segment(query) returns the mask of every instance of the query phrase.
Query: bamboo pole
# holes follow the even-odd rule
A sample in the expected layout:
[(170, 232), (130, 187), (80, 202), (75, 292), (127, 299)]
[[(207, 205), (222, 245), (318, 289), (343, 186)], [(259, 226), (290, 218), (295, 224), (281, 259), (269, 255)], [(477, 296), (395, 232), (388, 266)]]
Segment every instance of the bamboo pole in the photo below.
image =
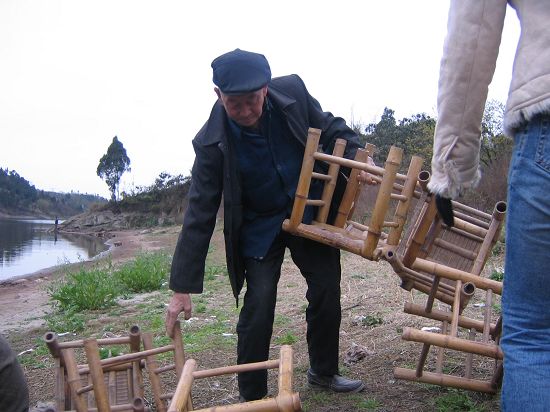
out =
[(421, 352), (420, 358), (417, 364), (416, 370), (415, 373), (416, 377), (421, 377), (423, 373), (423, 370), (431, 344), (425, 343), (424, 342)]
[(486, 230), (489, 229), (489, 223), (485, 221), (476, 218), (464, 213), (462, 213), (458, 211), (454, 211), (454, 216), (474, 225), (478, 226)]
[(478, 288), (485, 289), (483, 290), (491, 289), (500, 295), (502, 292), (502, 283), (497, 281), (480, 277), (467, 272), (456, 269), (420, 258), (417, 258), (411, 267), (415, 270), (419, 270), (433, 275), (437, 275), (452, 280), (460, 280), (464, 282), (471, 282)]
[(385, 165), (383, 177), (369, 224), (369, 230), (363, 248), (361, 255), (371, 256), (378, 243), (384, 218), (387, 212), (393, 185), (399, 165), (401, 164), (403, 153), (402, 149), (392, 146), (390, 149)]
[(436, 238), (433, 243), (434, 245), (446, 250), (450, 251), (460, 256), (473, 261), (477, 256), (477, 254), (471, 251), (451, 243), (440, 238)]
[(480, 274), (488, 258), (490, 252), (497, 240), (500, 233), (501, 228), (506, 211), (506, 202), (498, 202), (495, 206), (489, 228), (480, 248), (471, 273)]
[(412, 156), (407, 173), (407, 179), (405, 182), (401, 195), (404, 196), (405, 200), (399, 200), (398, 204), (395, 211), (394, 219), (397, 224), (397, 227), (391, 229), (386, 243), (390, 245), (398, 245), (406, 220), (410, 206), (413, 193), (417, 183), (417, 178), (422, 169), (423, 159), (417, 156)]
[[(330, 162), (328, 173), (331, 179), (324, 184), (323, 192), (321, 198), (323, 202), (323, 206), (320, 207), (318, 211), (316, 220), (322, 223), (326, 223), (330, 208), (331, 202), (336, 185), (338, 174), (340, 170), (340, 166), (336, 163)], [(342, 157), (344, 153), (346, 145), (346, 141), (343, 139), (337, 139), (335, 143), (332, 155), (336, 157)]]
[(270, 398), (237, 404), (218, 406), (196, 410), (193, 412), (291, 412), (298, 412), (302, 410), (300, 399), (298, 393), (293, 393), (291, 394), (281, 394), (274, 398)]
[(503, 359), (503, 353), (499, 346), (477, 342), (473, 342), (452, 336), (416, 330), (412, 328), (406, 327), (403, 332), (402, 338), (405, 340), (426, 343), (459, 351), (473, 353), (497, 359)]
[(483, 228), (465, 221), (455, 216), (454, 221), (454, 227), (465, 231), (476, 236), (483, 238), (487, 235), (487, 230)]
[(462, 288), (460, 294), (460, 313), (459, 311), (460, 315), (462, 312), (466, 307), (471, 299), (474, 295), (476, 289), (474, 284), (470, 282), (465, 282), (462, 286)]
[(490, 329), (490, 325), (492, 310), (491, 311), (492, 303), (493, 292), (490, 288), (486, 292), (486, 298), (484, 314), (484, 326), (483, 330), (482, 341), (486, 343), (489, 341)]
[[(166, 412), (166, 406), (164, 402), (161, 397), (162, 393), (162, 389), (158, 375), (153, 371), (158, 368), (158, 364), (154, 356), (152, 354), (145, 357), (146, 363), (146, 368), (147, 368), (156, 407), (159, 412)], [(146, 351), (152, 352), (153, 345), (152, 341), (152, 337), (151, 333), (144, 333), (142, 337), (143, 345)]]
[(92, 379), (95, 401), (99, 412), (110, 412), (109, 396), (105, 385), (104, 376), (101, 363), (98, 344), (96, 339), (91, 338), (84, 340), (84, 347), (87, 359), (90, 366), (90, 375)]
[(414, 370), (411, 370), (403, 368), (394, 368), (394, 374), (395, 378), (418, 382), (469, 390), (493, 394), (496, 393), (495, 388), (489, 383), (483, 381), (472, 379), (468, 379), (461, 377), (429, 372), (424, 372), (421, 377), (417, 377)]
[(289, 223), (288, 229), (291, 233), (295, 233), (298, 226), (302, 221), (311, 182), (311, 175), (313, 171), (315, 160), (313, 156), (317, 149), (321, 133), (320, 129), (309, 128), (307, 141), (304, 154), (301, 171), (296, 192), (292, 211)]
[(193, 373), (194, 379), (199, 379), (206, 378), (223, 375), (247, 372), (260, 370), (267, 369), (275, 369), (279, 367), (279, 360), (269, 360), (265, 361), (243, 364), (234, 365), (210, 369), (202, 370), (198, 370)]
[[(358, 169), (352, 169), (347, 183), (346, 188), (338, 209), (337, 216), (334, 223), (334, 226), (342, 228), (345, 226), (347, 220), (352, 218), (352, 208), (356, 201), (357, 195), (361, 189), (361, 184), (358, 179), (358, 177), (361, 171)], [(355, 161), (366, 163), (368, 156), (367, 151), (363, 149), (358, 149), (355, 156)]]
[[(403, 311), (408, 314), (425, 317), (434, 320), (451, 322), (451, 317), (450, 312), (446, 312), (438, 309), (433, 309), (429, 312), (426, 311), (422, 305), (406, 302)], [(458, 318), (458, 325), (463, 328), (474, 329), (482, 333), (484, 329), (484, 322), (479, 320), (472, 319), (461, 315)], [(496, 325), (491, 323), (490, 328), (492, 333), (495, 329)]]
[[(471, 378), (472, 370), (473, 353), (468, 353), (466, 356), (465, 372), (464, 376), (469, 379)], [(469, 340), (474, 341), (475, 341), (475, 338), (476, 334), (475, 329), (470, 329), (469, 334)]]
[[(443, 368), (444, 354), (445, 348), (441, 347), (438, 347), (438, 352), (436, 358), (436, 372), (440, 374), (442, 373)], [(446, 335), (448, 331), (449, 322), (446, 320), (444, 320), (441, 325), (441, 334)], [(449, 318), (451, 317), (449, 314)]]
[(132, 406), (133, 412), (145, 412), (145, 404), (143, 400), (143, 398), (139, 397), (135, 398), (134, 398), (132, 402)]
[(188, 359), (184, 365), (183, 370), (170, 404), (168, 408), (168, 412), (186, 412), (190, 410), (187, 407), (189, 398), (191, 397), (191, 392), (193, 381), (193, 373), (196, 369), (197, 365), (195, 359)]
[(293, 355), (291, 346), (287, 345), (282, 345), (280, 351), (279, 375), (278, 376), (278, 388), (279, 394), (292, 394), (293, 378)]
[(61, 352), (67, 372), (67, 382), (71, 389), (72, 393), (71, 397), (75, 407), (78, 412), (87, 412), (88, 408), (84, 399), (78, 396), (78, 392), (82, 385), (80, 375), (78, 372), (78, 368), (75, 357), (74, 350), (73, 348), (67, 348)]
[(492, 215), (482, 211), (459, 202), (453, 200), (452, 203), (453, 208), (456, 209), (465, 211), (471, 214), (479, 217), (485, 220), (490, 220)]
[[(133, 389), (132, 394), (140, 398), (144, 398), (144, 392), (143, 377), (141, 369), (141, 360), (137, 359), (132, 362), (133, 366), (131, 372), (132, 381), (132, 385)], [(141, 332), (139, 326), (135, 325), (131, 327), (129, 336), (130, 338), (130, 348), (131, 352), (135, 353), (140, 351), (141, 341)]]
[(418, 225), (415, 230), (413, 230), (411, 237), (411, 242), (403, 258), (403, 265), (410, 268), (424, 246), (428, 232), (437, 214), (437, 211), (435, 203), (435, 198), (428, 196), (425, 203), (422, 207), (421, 213), (418, 221)]
[(460, 297), (461, 293), (460, 292), (462, 288), (462, 282), (460, 279), (456, 281), (456, 286), (454, 300), (452, 308), (452, 316), (451, 325), (450, 336), (456, 337), (458, 333), (458, 318), (460, 311)]

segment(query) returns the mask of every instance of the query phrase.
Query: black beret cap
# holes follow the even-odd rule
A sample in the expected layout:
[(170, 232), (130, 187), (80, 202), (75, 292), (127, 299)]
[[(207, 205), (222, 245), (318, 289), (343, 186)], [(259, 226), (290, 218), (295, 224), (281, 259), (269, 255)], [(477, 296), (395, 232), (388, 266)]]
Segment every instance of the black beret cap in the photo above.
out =
[(271, 76), (271, 72), (269, 64), (264, 55), (237, 49), (217, 57), (212, 63), (211, 66), (213, 70), (213, 83), (225, 94), (236, 95), (249, 93), (258, 90), (270, 82)]

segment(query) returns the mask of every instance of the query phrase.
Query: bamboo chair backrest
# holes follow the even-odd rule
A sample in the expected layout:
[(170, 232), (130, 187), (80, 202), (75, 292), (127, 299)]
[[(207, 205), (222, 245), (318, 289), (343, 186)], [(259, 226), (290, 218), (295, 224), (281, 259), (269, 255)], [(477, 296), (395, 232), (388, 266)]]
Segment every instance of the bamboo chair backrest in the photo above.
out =
[(293, 381), (293, 357), (291, 345), (281, 345), (279, 360), (270, 360), (262, 362), (229, 366), (214, 369), (198, 370), (195, 359), (188, 359), (185, 363), (182, 374), (167, 412), (186, 412), (193, 411), (192, 403), (190, 402), (194, 380), (230, 374), (268, 369), (278, 369), (278, 394), (272, 398), (265, 398), (261, 400), (201, 409), (199, 411), (204, 412), (208, 411), (243, 412), (297, 412), (302, 410), (299, 395), (292, 391)]
[[(421, 193), (417, 181), (422, 163), (421, 158), (413, 157), (407, 175), (402, 175), (397, 172), (402, 160), (402, 150), (396, 147), (391, 148), (384, 168), (367, 164), (367, 150), (358, 149), (355, 160), (343, 159), (346, 142), (342, 139), (337, 139), (332, 155), (317, 151), (321, 131), (310, 127), (300, 176), (291, 217), (283, 222), (283, 230), (358, 254), (368, 259), (375, 260), (381, 256), (379, 252), (384, 245), (397, 246), (404, 228), (408, 211), (413, 197), (419, 197)], [(380, 186), (368, 225), (364, 225), (351, 220), (355, 207), (355, 203), (360, 186), (357, 177), (361, 171), (367, 171)], [(343, 197), (340, 203), (334, 224), (326, 224), (340, 168), (347, 167), (351, 170)], [(312, 179), (324, 180), (324, 190), (320, 200), (308, 199), (309, 191)], [(302, 223), (305, 207), (309, 205), (319, 207), (316, 219), (310, 226)], [(316, 161), (329, 163), (329, 168), (326, 174), (314, 172), (314, 165)], [(392, 201), (395, 201), (394, 213), (391, 221), (385, 221)]]

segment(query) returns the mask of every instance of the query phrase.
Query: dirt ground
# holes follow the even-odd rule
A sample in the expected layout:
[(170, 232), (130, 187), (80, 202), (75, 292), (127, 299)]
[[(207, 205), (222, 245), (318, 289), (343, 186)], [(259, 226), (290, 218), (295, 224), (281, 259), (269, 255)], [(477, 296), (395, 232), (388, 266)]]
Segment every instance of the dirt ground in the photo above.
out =
[[(280, 345), (291, 338), (294, 355), (294, 390), (299, 392), (304, 410), (317, 412), (374, 410), (379, 411), (460, 411), (499, 411), (498, 395), (495, 396), (394, 379), (393, 372), (394, 367), (414, 368), (420, 354), (422, 344), (403, 341), (401, 335), (405, 327), (437, 327), (440, 323), (402, 313), (404, 302), (424, 303), (425, 295), (405, 291), (399, 287), (399, 279), (386, 261), (375, 262), (344, 252), (342, 256), (343, 273), (342, 284), (342, 321), (340, 345), (342, 374), (364, 380), (366, 388), (361, 394), (344, 395), (314, 391), (307, 386), (305, 375), (308, 365), (305, 337), (305, 282), (289, 257), (285, 258), (279, 289), (276, 317), (273, 334), (271, 356), (277, 358)], [(29, 383), (32, 407), (36, 408), (54, 400), (52, 363), (47, 351), (41, 358), (44, 362), (25, 362), (28, 350), (39, 350), (46, 328), (44, 319), (51, 310), (46, 291), (47, 284), (62, 275), (62, 269), (54, 268), (12, 282), (0, 284), (0, 332), (6, 336), (19, 356)], [(216, 314), (224, 313), (227, 318), (227, 343), (212, 346), (206, 349), (193, 351), (190, 344), (188, 353), (197, 360), (199, 368), (210, 368), (233, 364), (235, 360), (235, 328), (237, 315), (227, 279), (221, 279), (211, 291), (206, 290), (200, 300), (194, 300), (195, 309), (202, 303), (208, 310), (195, 314), (191, 322), (183, 322), (184, 346), (186, 334), (203, 330)], [(115, 232), (109, 242), (113, 245), (109, 254), (114, 264), (129, 259), (140, 251), (161, 249), (172, 253), (180, 227), (173, 227)], [(236, 401), (238, 394), (235, 377), (202, 380), (193, 390), (195, 408), (231, 403)], [(81, 335), (123, 332), (122, 323), (137, 323), (144, 317), (131, 305), (122, 305), (116, 316), (98, 314), (97, 319), (87, 324), (88, 329)], [(162, 312), (170, 292), (165, 291), (134, 298), (150, 305), (150, 312)], [(209, 260), (216, 265), (223, 265), (223, 242), (221, 230), (215, 230)], [(487, 380), (492, 374), (493, 364), (476, 358), (474, 362), (474, 377)], [(444, 370), (448, 373), (463, 373), (463, 354), (449, 354)], [(476, 295), (468, 308), (470, 317), (478, 317), (482, 314), (481, 299)], [(276, 395), (276, 376), (270, 372), (270, 395)], [(489, 261), (486, 271), (499, 263)], [(431, 350), (428, 365), (435, 363)]]

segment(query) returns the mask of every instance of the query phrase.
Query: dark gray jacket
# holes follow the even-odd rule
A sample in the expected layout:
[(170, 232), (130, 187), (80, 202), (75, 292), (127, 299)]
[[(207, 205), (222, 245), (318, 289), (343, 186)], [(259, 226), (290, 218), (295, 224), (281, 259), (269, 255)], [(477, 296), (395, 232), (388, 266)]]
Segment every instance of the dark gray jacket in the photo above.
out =
[[(241, 189), (237, 171), (235, 154), (228, 139), (229, 133), (225, 109), (218, 100), (213, 108), (208, 120), (193, 140), (193, 144), (196, 156), (192, 171), (192, 181), (188, 197), (188, 207), (186, 211), (182, 228), (173, 257), (170, 280), (170, 289), (176, 292), (187, 293), (202, 293), (206, 258), (223, 192), (224, 206), (224, 231), (227, 267), (234, 296), (238, 297), (244, 282), (244, 271), (243, 260), (239, 247), (239, 234), (242, 221), (242, 212)], [(320, 142), (325, 153), (332, 153), (336, 138), (342, 138), (348, 140), (345, 156), (352, 159), (360, 145), (357, 135), (346, 125), (344, 120), (327, 112), (323, 112), (319, 104), (308, 92), (302, 80), (296, 74), (272, 79), (268, 89), (268, 95), (272, 104), (280, 109), (293, 136), (305, 146), (309, 126), (323, 130)]]

